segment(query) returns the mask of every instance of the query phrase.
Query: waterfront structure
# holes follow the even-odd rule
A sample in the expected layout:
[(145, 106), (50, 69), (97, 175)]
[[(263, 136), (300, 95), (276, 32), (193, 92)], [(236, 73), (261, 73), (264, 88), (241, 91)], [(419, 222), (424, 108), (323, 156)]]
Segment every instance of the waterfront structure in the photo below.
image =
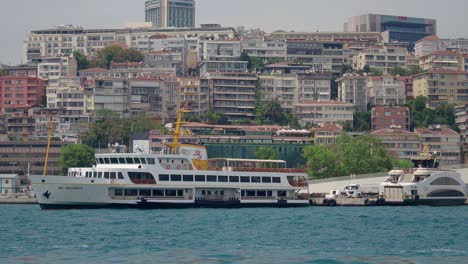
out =
[(434, 69), (462, 70), (464, 70), (463, 60), (463, 56), (461, 53), (454, 51), (436, 51), (427, 55), (420, 57), (419, 62), (422, 69), (426, 71)]
[(195, 0), (147, 0), (145, 3), (145, 22), (151, 22), (155, 28), (166, 28), (170, 27), (183, 28), (195, 28)]
[(260, 85), (259, 89), (260, 99), (261, 102), (277, 100), (279, 101), (283, 109), (293, 110), (293, 105), (299, 101), (299, 94), (298, 90), (299, 86), (299, 80), (297, 74), (264, 74), (259, 76), (259, 81)]
[(231, 73), (221, 72), (217, 73), (213, 72), (205, 75), (206, 82), (202, 81), (202, 86), (204, 90), (208, 86), (210, 95), (210, 106), (212, 111), (216, 113), (223, 113), (231, 120), (251, 119), (254, 117), (255, 101), (255, 94), (257, 75), (250, 73)]
[(291, 62), (299, 63), (310, 66), (314, 70), (319, 70), (332, 71), (336, 73), (339, 73), (343, 64), (348, 64), (348, 54), (344, 51), (343, 44), (338, 42), (321, 42), (310, 40), (293, 40), (287, 40), (287, 60)]
[(372, 131), (375, 131), (387, 128), (391, 128), (394, 127), (410, 131), (410, 112), (408, 107), (400, 106), (377, 106), (372, 108), (371, 113), (371, 120), (372, 126), (371, 124)]
[(431, 150), (436, 151), (435, 155), (440, 162), (440, 166), (457, 166), (462, 163), (461, 146), (460, 134), (448, 128), (441, 128), (438, 126), (427, 128), (416, 128), (415, 131), (419, 136), (422, 142), (429, 144)]
[(26, 76), (5, 76), (0, 78), (0, 113), (19, 111), (29, 108), (33, 106), (42, 104), (42, 100), (45, 95), (45, 84), (43, 80), (39, 78)]
[(42, 80), (46, 81), (47, 85), (49, 85), (58, 82), (58, 79), (65, 77), (69, 78), (77, 76), (77, 61), (71, 56), (57, 56), (55, 57), (42, 57), (38, 59), (37, 64), (37, 69), (38, 75)]
[(367, 49), (358, 53), (357, 55), (353, 57), (353, 68), (357, 70), (363, 70), (366, 65), (370, 67), (380, 69), (383, 73), (387, 73), (393, 68), (398, 67), (407, 68), (407, 59), (408, 53), (406, 49), (404, 48), (388, 46), (375, 46)]
[(354, 110), (360, 112), (367, 111), (368, 98), (367, 91), (367, 82), (369, 78), (368, 76), (351, 73), (344, 73), (342, 77), (336, 80), (338, 84), (338, 98), (340, 102), (350, 103), (354, 105)]
[(420, 58), (424, 56), (425, 56), (437, 51), (443, 51), (447, 49), (447, 45), (445, 41), (441, 41), (439, 37), (435, 35), (431, 35), (424, 38), (417, 41), (416, 40), (415, 47), (415, 54), (416, 58)]
[(434, 109), (441, 103), (446, 102), (452, 104), (461, 104), (468, 101), (468, 71), (459, 71), (444, 69), (433, 69), (433, 70), (413, 76), (413, 91), (414, 97), (423, 96), (427, 98), (427, 107)]
[(379, 139), (387, 151), (389, 152), (393, 159), (406, 160), (410, 160), (415, 156), (419, 154), (421, 147), (421, 140), (418, 134), (419, 133), (411, 132), (403, 128), (394, 127), (390, 128), (385, 128), (375, 131), (371, 132), (370, 135), (374, 137)]
[(429, 35), (436, 35), (437, 31), (436, 20), (432, 19), (401, 16), (397, 16), (376, 14), (365, 14), (363, 15), (350, 17), (344, 25), (344, 32), (384, 32), (384, 41), (388, 43), (396, 41), (399, 42), (406, 42), (411, 44)]
[(392, 76), (373, 76), (368, 79), (367, 84), (367, 89), (368, 93), (369, 101), (372, 105), (383, 106), (383, 105), (390, 106), (402, 105), (406, 103), (406, 87), (404, 82), (400, 78)]
[(18, 175), (16, 174), (0, 174), (0, 194), (8, 195), (9, 194), (13, 194), (19, 192), (20, 188), (20, 179)]
[[(4, 141), (0, 142), (0, 174), (16, 174), (25, 175), (28, 173), (38, 175), (42, 175), (44, 166), (44, 158), (46, 153), (47, 141), (36, 141), (15, 142), (13, 141)], [(71, 144), (68, 142), (58, 141), (52, 140), (50, 147), (47, 173), (50, 175), (60, 175), (59, 157), (61, 148), (66, 145)]]
[(343, 128), (335, 124), (325, 124), (317, 128), (313, 128), (312, 131), (314, 140), (314, 144), (321, 145), (336, 145), (336, 141), (337, 137), (343, 132)]
[(305, 125), (316, 126), (320, 126), (326, 124), (337, 124), (347, 122), (353, 122), (353, 104), (336, 101), (324, 101), (326, 102), (318, 101), (302, 101), (293, 105), (294, 109), (293, 113), (297, 116), (299, 122)]

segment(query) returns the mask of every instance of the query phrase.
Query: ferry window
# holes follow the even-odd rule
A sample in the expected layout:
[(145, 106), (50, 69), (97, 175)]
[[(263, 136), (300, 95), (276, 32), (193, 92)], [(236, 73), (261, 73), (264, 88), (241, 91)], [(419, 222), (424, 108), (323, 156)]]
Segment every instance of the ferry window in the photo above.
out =
[(211, 195), (211, 191), (209, 190), (207, 190), (207, 195)]
[(134, 164), (133, 159), (131, 158), (126, 158), (126, 163), (129, 164)]
[(118, 179), (124, 179), (124, 177), (122, 173), (123, 172), (118, 172)]
[(160, 189), (153, 189), (153, 196), (164, 196), (164, 191)]
[(224, 191), (222, 190), (220, 190), (219, 193), (220, 195), (224, 195)]
[(137, 164), (141, 163), (140, 159), (138, 158), (134, 158), (134, 163)]
[(451, 178), (446, 177), (443, 177), (439, 178), (430, 183), (430, 185), (460, 185), (457, 181)]
[(245, 190), (241, 190), (241, 196), (245, 196)]
[(102, 158), (98, 158), (99, 164), (104, 164), (104, 159)]
[(177, 190), (177, 196), (183, 196), (183, 190)]
[(98, 172), (98, 178), (102, 178), (103, 172)]
[(262, 191), (264, 190), (260, 191), (257, 191), (257, 196), (264, 197), (266, 196), (266, 191)]
[(124, 158), (120, 158), (118, 159), (120, 164), (125, 164), (126, 163)]
[(110, 164), (110, 159), (108, 158), (104, 158), (104, 163), (106, 164)]
[(91, 177), (96, 178), (97, 176), (97, 172), (93, 172), (93, 176)]
[(137, 196), (138, 190), (136, 189), (125, 189), (125, 196)]
[(153, 158), (148, 158), (148, 164), (154, 165), (155, 163), (155, 159)]
[(90, 172), (87, 171), (85, 175), (85, 177), (89, 177), (88, 178), (90, 177)]
[(228, 177), (226, 176), (218, 176), (218, 182), (228, 182)]
[(255, 196), (255, 191), (253, 190), (246, 190), (246, 196)]
[(144, 158), (140, 158), (142, 164), (146, 164), (146, 159)]
[(107, 172), (104, 172), (104, 177), (105, 179), (109, 179), (109, 174), (111, 173)]
[(110, 179), (116, 179), (116, 172), (111, 172), (110, 175)]
[(121, 189), (115, 189), (114, 191), (114, 195), (117, 196), (122, 196), (123, 194), (123, 190)]
[(229, 182), (239, 182), (239, 176), (229, 176)]
[(201, 194), (204, 195), (206, 195), (206, 191), (204, 190), (202, 190)]
[(193, 175), (183, 175), (183, 181), (191, 181), (189, 182), (193, 181), (194, 177), (193, 179)]
[(165, 196), (176, 196), (177, 194), (176, 190), (165, 190)]
[(212, 175), (207, 175), (207, 182), (216, 182), (216, 176)]
[(428, 194), (427, 197), (463, 197), (465, 196), (464, 193), (461, 192), (456, 190), (436, 190), (438, 191), (434, 191)]
[(181, 181), (181, 175), (171, 175), (171, 181)]
[(240, 181), (246, 183), (250, 182), (250, 177), (246, 176), (241, 176), (240, 179)]
[(255, 182), (256, 183), (260, 182), (260, 177), (256, 176), (252, 176), (254, 177), (251, 177), (251, 182)]
[(139, 196), (151, 196), (151, 189), (140, 189), (139, 192)]
[(159, 180), (162, 181), (169, 181), (169, 175), (164, 174), (160, 174), (159, 176)]
[(118, 164), (118, 159), (116, 158), (110, 158), (110, 162), (113, 164)]
[(205, 175), (196, 175), (195, 177), (195, 181), (198, 182), (204, 182), (205, 180)]
[(280, 197), (285, 197), (286, 195), (286, 191), (277, 191), (277, 196)]
[(271, 177), (262, 177), (262, 183), (271, 183)]
[(272, 191), (270, 190), (271, 191), (267, 191), (267, 196), (270, 197), (272, 196)]
[(281, 183), (281, 178), (279, 177), (272, 177), (272, 182), (275, 183)]

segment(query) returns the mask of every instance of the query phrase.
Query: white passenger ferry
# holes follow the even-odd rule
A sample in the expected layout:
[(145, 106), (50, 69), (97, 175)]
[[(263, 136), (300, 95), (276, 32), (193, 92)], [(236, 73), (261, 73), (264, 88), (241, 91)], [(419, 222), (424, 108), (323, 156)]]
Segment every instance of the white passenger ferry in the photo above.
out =
[(178, 208), (201, 207), (258, 207), (262, 206), (279, 207), (305, 206), (309, 205), (307, 175), (306, 170), (286, 168), (286, 162), (281, 160), (229, 159), (206, 159), (206, 149), (202, 146), (184, 145), (178, 143), (182, 114), (185, 110), (180, 109), (173, 142), (170, 147), (170, 154), (112, 153), (95, 155), (96, 165), (89, 168), (70, 168), (67, 176), (30, 176), (31, 184), (42, 209), (89, 208), (124, 208), (128, 207), (145, 208)]
[(380, 204), (391, 205), (436, 205), (440, 206), (455, 205), (463, 205), (467, 199), (466, 189), (465, 184), (461, 178), (459, 173), (453, 171), (440, 169), (438, 167), (438, 162), (436, 157), (430, 153), (429, 146), (425, 143), (421, 155), (412, 159), (414, 167), (411, 173), (406, 173), (402, 170), (391, 170), (387, 179), (380, 184)]

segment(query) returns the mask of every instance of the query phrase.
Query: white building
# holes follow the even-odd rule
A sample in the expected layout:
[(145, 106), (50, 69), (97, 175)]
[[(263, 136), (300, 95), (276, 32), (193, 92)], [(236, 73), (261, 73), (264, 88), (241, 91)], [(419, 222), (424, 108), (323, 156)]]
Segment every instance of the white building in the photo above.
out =
[(296, 74), (272, 74), (270, 75), (263, 75), (259, 76), (260, 84), (260, 101), (271, 101), (277, 99), (281, 104), (282, 108), (292, 110), (294, 103), (298, 103), (298, 93), (299, 81)]
[(372, 105), (381, 106), (385, 105), (389, 106), (393, 106), (402, 105), (406, 103), (406, 98), (405, 83), (399, 78), (392, 76), (373, 76), (368, 79), (367, 86), (369, 101)]
[(338, 97), (339, 101), (353, 104), (356, 111), (367, 111), (368, 98), (367, 89), (367, 82), (369, 78), (368, 76), (364, 76), (357, 74), (349, 73), (345, 73), (342, 77), (336, 80), (338, 84)]
[(64, 77), (70, 78), (69, 77), (77, 77), (77, 61), (71, 56), (58, 56), (56, 57), (44, 57), (40, 58), (37, 65), (37, 69), (38, 77), (48, 82), (46, 84), (52, 84), (59, 81), (57, 80)]
[(241, 55), (241, 44), (239, 39), (234, 39), (230, 40), (204, 40), (200, 42), (200, 61), (216, 61), (220, 60), (222, 61), (231, 60), (239, 60)]
[(388, 73), (392, 69), (396, 67), (407, 68), (407, 58), (408, 54), (407, 49), (399, 47), (390, 47), (382, 46), (378, 47), (370, 48), (358, 53), (359, 54), (353, 57), (353, 68), (358, 70), (362, 70), (367, 65), (372, 68), (376, 68), (382, 70), (383, 73)]
[(447, 49), (447, 45), (446, 42), (442, 41), (435, 35), (431, 35), (419, 40), (415, 43), (415, 56), (418, 58), (428, 55), (436, 51), (440, 51), (445, 50)]
[(323, 102), (315, 101), (305, 101), (294, 105), (294, 113), (302, 124), (316, 126), (322, 126), (326, 124), (337, 124), (347, 122), (353, 122), (353, 105), (349, 103), (345, 103), (336, 101)]
[(19, 192), (20, 188), (20, 180), (18, 175), (14, 174), (0, 174), (0, 194), (2, 194), (6, 195)]
[(262, 38), (243, 38), (241, 44), (242, 52), (245, 52), (248, 56), (252, 57), (256, 57), (264, 59), (277, 59), (285, 61), (287, 58), (287, 46), (286, 41), (282, 40), (266, 40)]

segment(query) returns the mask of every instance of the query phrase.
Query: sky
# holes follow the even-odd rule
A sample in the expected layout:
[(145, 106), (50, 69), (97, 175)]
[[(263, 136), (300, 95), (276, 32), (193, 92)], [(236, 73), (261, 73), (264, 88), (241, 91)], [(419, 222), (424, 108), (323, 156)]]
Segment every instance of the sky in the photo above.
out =
[[(438, 35), (443, 38), (468, 38), (468, 16), (466, 12), (468, 5), (468, 0), (325, 0), (196, 0), (196, 23), (217, 23), (225, 26), (253, 28), (260, 28), (268, 32), (280, 29), (290, 31), (342, 31), (344, 23), (348, 17), (368, 13), (373, 13), (431, 18), (437, 19), (438, 25)], [(144, 21), (144, 0), (2, 0), (0, 4), (0, 64), (16, 64), (21, 63), (23, 42), (29, 31), (34, 30), (51, 28), (57, 25), (66, 24), (80, 25), (86, 28), (119, 28), (130, 22)]]

